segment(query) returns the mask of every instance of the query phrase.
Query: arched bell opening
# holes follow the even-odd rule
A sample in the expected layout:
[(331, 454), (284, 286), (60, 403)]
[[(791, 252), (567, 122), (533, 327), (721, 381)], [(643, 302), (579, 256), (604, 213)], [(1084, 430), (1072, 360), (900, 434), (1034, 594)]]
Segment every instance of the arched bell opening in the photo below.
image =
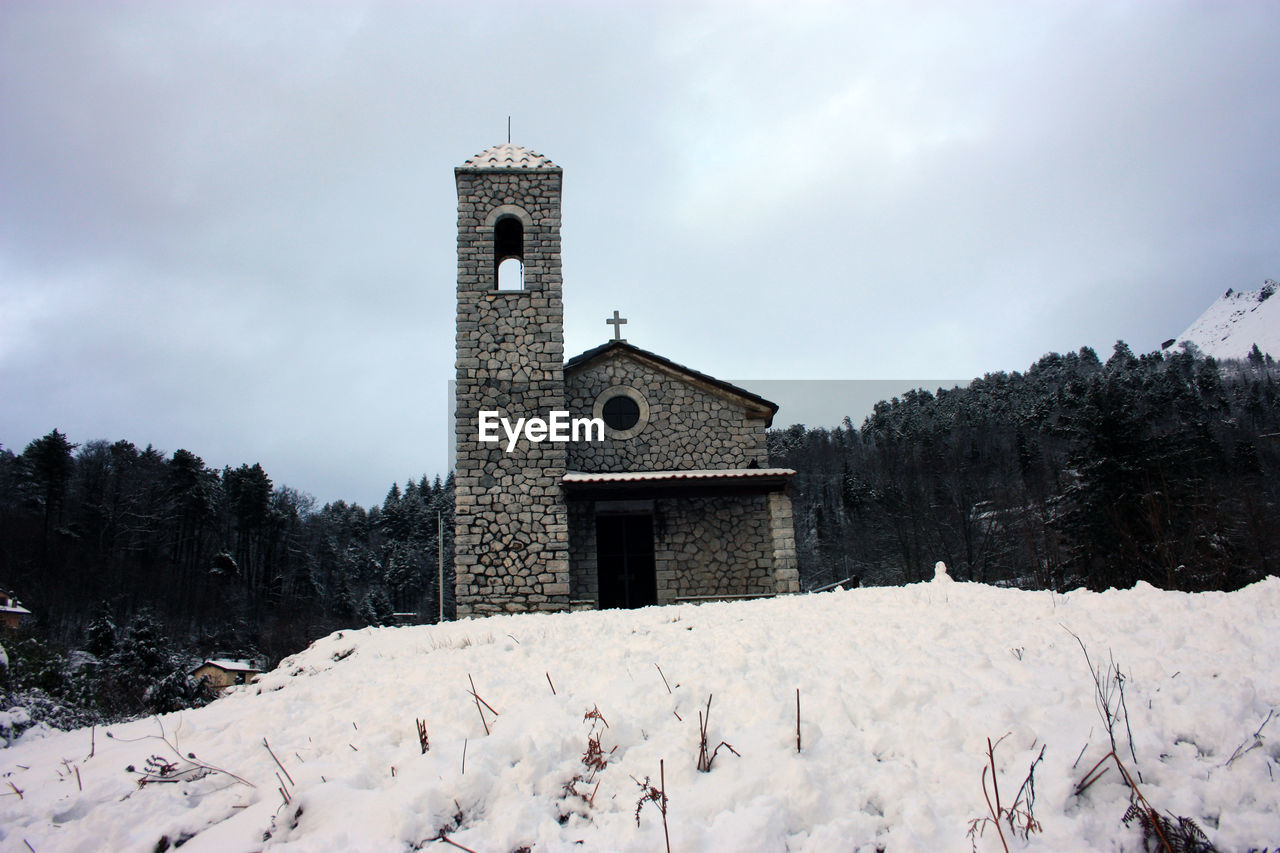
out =
[(518, 291), (524, 289), (524, 226), (520, 219), (509, 214), (498, 219), (494, 226), (495, 268), (495, 277), (498, 291)]

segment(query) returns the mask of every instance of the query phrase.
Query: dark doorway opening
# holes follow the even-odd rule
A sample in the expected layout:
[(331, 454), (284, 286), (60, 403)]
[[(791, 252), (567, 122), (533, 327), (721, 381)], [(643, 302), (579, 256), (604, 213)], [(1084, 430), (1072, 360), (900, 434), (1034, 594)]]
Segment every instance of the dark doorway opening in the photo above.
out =
[(653, 528), (653, 516), (649, 514), (620, 514), (616, 515), (600, 515), (596, 517), (597, 564), (600, 608), (635, 608), (657, 604)]

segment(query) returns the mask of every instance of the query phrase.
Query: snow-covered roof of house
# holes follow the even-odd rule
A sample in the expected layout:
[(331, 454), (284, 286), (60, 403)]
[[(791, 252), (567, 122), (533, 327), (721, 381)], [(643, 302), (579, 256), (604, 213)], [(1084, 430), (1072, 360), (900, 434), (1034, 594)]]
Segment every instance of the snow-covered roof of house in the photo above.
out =
[(206, 661), (199, 666), (213, 666), (231, 672), (251, 672), (258, 673), (263, 671), (252, 661), (240, 660), (215, 659)]
[(4, 590), (0, 590), (0, 612), (9, 613), (15, 613), (21, 615), (30, 615), (31, 611), (21, 605), (11, 594)]
[(460, 169), (511, 170), (560, 170), (559, 166), (545, 156), (526, 148), (508, 142), (493, 146), (466, 160)]

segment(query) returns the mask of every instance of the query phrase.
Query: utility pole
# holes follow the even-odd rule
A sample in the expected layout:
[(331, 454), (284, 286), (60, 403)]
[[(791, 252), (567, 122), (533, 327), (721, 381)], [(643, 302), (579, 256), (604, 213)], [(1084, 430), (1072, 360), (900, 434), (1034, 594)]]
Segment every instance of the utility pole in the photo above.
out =
[(443, 622), (445, 618), (444, 561), (444, 530), (442, 524), (442, 514), (438, 509), (437, 516), (438, 552), (439, 617), (438, 621)]

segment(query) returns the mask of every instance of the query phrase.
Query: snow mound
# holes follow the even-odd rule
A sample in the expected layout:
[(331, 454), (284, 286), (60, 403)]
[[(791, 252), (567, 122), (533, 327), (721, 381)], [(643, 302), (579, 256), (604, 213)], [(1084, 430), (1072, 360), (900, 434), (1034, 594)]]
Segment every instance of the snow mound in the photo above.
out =
[[(430, 626), (343, 631), (324, 638), (248, 685), (203, 708), (101, 729), (22, 738), (0, 754), (0, 774), (24, 795), (0, 797), (0, 833), (6, 849), (49, 851), (218, 851), (451, 851), (440, 835), (475, 851), (652, 851), (665, 849), (661, 814), (637, 783), (665, 780), (671, 848), (684, 851), (969, 851), (969, 823), (988, 814), (981, 787), (988, 738), (997, 741), (996, 766), (1006, 804), (1043, 748), (1035, 776), (1035, 817), (1043, 827), (1029, 848), (1059, 851), (1142, 850), (1140, 828), (1122, 823), (1130, 795), (1114, 769), (1077, 795), (1076, 786), (1111, 747), (1095, 707), (1095, 685), (1075, 633), (1097, 662), (1122, 666), (1129, 727), (1117, 734), (1127, 759), (1130, 727), (1144, 796), (1159, 809), (1194, 819), (1221, 850), (1263, 848), (1280, 838), (1280, 724), (1267, 714), (1280, 708), (1280, 659), (1273, 653), (1280, 624), (1280, 580), (1273, 578), (1234, 593), (1182, 594), (1143, 586), (1127, 591), (1030, 592), (964, 583), (857, 589), (769, 600), (582, 613), (513, 615)], [(708, 749), (725, 740), (709, 772), (698, 772), (699, 718), (709, 704)], [(977, 849), (998, 849), (990, 826)], [(417, 721), (424, 721), (429, 750), (421, 751)]]
[(31, 722), (29, 713), (23, 707), (13, 707), (6, 711), (0, 711), (0, 739), (8, 740), (16, 736)]
[(1239, 291), (1229, 290), (1213, 304), (1176, 339), (1178, 343), (1191, 342), (1204, 353), (1218, 359), (1234, 358), (1241, 359), (1246, 357), (1255, 343), (1263, 353), (1280, 358), (1280, 298), (1271, 298), (1278, 288), (1277, 281), (1267, 280), (1262, 288), (1252, 291)]

